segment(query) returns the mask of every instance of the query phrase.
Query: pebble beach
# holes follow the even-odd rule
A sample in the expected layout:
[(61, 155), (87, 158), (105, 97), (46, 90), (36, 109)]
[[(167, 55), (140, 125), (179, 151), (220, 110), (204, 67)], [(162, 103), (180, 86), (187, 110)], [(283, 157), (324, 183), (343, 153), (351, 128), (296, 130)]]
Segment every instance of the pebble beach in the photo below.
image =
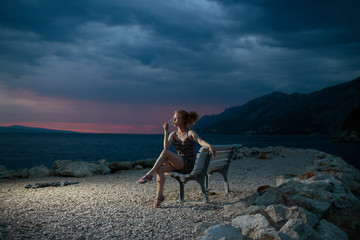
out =
[[(255, 192), (259, 186), (266, 185), (275, 186), (277, 175), (298, 175), (310, 170), (313, 165), (313, 159), (320, 151), (314, 150), (281, 148), (269, 158), (261, 159), (249, 156), (232, 161), (228, 176), (231, 193), (227, 194), (223, 193), (224, 187), (221, 175), (217, 174), (212, 175), (210, 179), (210, 188), (217, 190), (209, 192), (210, 203), (206, 204), (202, 203), (202, 197), (200, 186), (194, 181), (188, 182), (185, 186), (185, 200), (190, 201), (182, 204), (178, 201), (179, 195), (179, 183), (169, 176), (166, 181), (164, 194), (166, 199), (160, 208), (156, 209), (152, 208), (156, 192), (156, 179), (143, 185), (135, 182), (146, 173), (149, 169), (123, 171), (113, 174), (92, 176), (83, 178), (72, 178), (50, 177), (38, 179), (8, 179), (0, 180), (0, 239), (169, 239), (195, 239), (202, 235), (204, 226), (211, 223), (228, 224), (237, 213), (223, 206), (236, 202), (249, 196)], [(43, 182), (66, 181), (78, 181), (80, 183), (62, 187), (52, 187), (33, 189), (26, 189), (25, 185)]]

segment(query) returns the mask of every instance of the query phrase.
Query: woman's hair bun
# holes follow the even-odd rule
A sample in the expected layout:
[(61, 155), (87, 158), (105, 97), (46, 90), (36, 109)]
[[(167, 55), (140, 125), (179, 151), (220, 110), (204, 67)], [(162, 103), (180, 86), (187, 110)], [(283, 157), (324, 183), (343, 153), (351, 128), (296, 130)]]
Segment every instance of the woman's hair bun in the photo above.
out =
[(189, 115), (187, 124), (190, 125), (194, 125), (196, 123), (199, 118), (198, 114), (194, 111), (190, 111), (188, 115)]
[(194, 111), (189, 112), (189, 113), (184, 110), (178, 110), (174, 112), (180, 114), (185, 122), (186, 127), (187, 126), (191, 126), (194, 125), (199, 118), (199, 115)]

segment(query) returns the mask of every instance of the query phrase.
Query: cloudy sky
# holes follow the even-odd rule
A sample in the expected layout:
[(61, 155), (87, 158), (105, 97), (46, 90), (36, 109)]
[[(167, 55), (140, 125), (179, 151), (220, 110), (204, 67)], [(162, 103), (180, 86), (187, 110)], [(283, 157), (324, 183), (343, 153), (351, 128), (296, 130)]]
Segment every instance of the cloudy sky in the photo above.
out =
[(252, 99), (274, 91), (307, 93), (354, 79), (360, 75), (360, 26), (359, 22), (360, 0), (317, 0), (246, 0), (242, 1), (176, 0), (71, 0), (13, 0), (0, 2), (0, 125), (8, 126), (13, 124), (88, 132), (135, 133), (162, 133), (162, 122), (172, 117), (174, 109), (196, 110), (200, 115), (219, 113), (229, 107), (241, 105)]

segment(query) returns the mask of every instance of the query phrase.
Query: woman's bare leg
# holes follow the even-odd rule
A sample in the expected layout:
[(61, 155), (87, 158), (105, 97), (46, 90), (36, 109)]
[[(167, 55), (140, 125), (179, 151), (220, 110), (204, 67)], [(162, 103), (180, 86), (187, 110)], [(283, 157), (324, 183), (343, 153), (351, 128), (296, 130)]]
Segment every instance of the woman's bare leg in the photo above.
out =
[(146, 175), (150, 177), (153, 176), (156, 171), (163, 165), (166, 160), (173, 166), (174, 170), (179, 170), (183, 168), (184, 166), (184, 162), (182, 158), (178, 155), (177, 154), (166, 149), (164, 150), (163, 150), (153, 167)]
[(163, 196), (163, 192), (165, 181), (165, 173), (170, 172), (176, 170), (171, 164), (166, 164), (165, 162), (165, 164), (161, 166), (161, 167), (157, 169), (157, 196), (156, 198), (158, 199)]

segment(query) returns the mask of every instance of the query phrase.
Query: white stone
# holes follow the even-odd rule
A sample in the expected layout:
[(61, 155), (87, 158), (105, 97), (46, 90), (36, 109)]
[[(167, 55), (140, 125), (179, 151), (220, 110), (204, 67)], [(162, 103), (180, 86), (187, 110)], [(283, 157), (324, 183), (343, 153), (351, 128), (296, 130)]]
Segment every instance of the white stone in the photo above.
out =
[(268, 221), (264, 216), (258, 213), (259, 214), (251, 215), (245, 215), (237, 217), (236, 218), (232, 220), (232, 225), (233, 225), (242, 229), (242, 235), (246, 237), (255, 238), (259, 236), (264, 232), (269, 231), (273, 228)]

